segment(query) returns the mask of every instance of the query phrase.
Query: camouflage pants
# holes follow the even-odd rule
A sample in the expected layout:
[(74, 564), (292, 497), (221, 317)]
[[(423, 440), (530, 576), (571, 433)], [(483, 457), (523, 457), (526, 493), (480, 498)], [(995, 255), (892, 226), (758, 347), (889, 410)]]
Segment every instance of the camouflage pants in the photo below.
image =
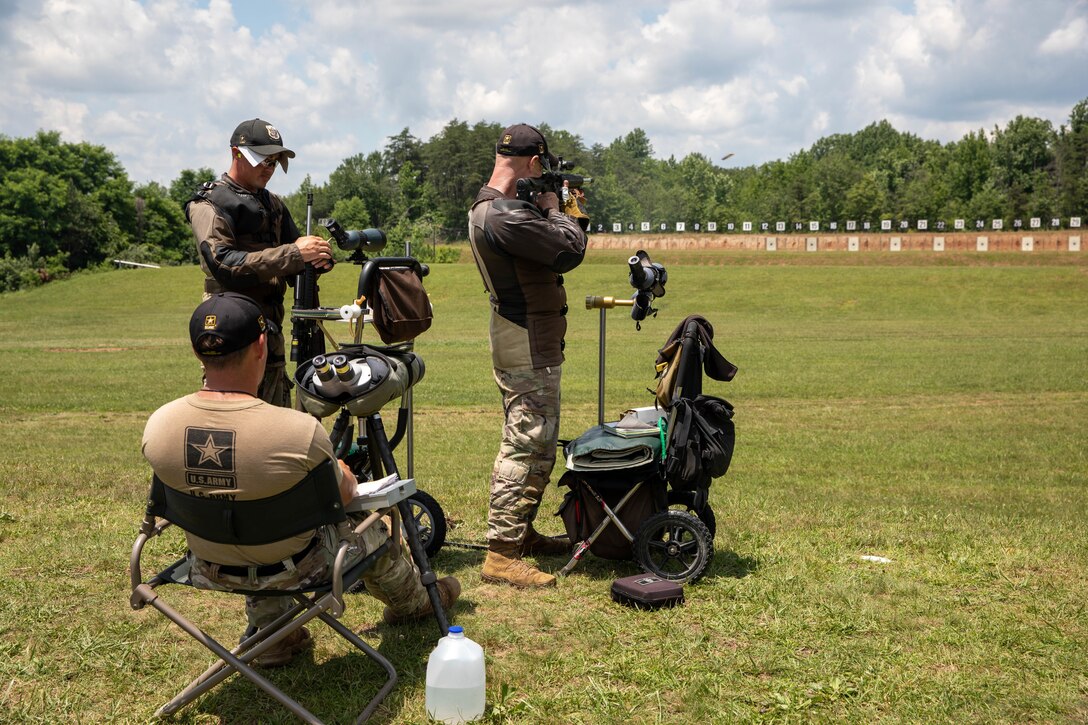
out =
[[(190, 579), (195, 587), (219, 591), (242, 590), (259, 591), (305, 587), (326, 583), (330, 580), (340, 539), (351, 543), (345, 566), (350, 567), (381, 545), (389, 536), (385, 520), (380, 520), (357, 536), (352, 530), (366, 515), (349, 514), (349, 520), (336, 526), (326, 526), (318, 530), (319, 543), (297, 564), (288, 559), (284, 561), (287, 571), (265, 577), (230, 576), (219, 571), (220, 565), (203, 561), (190, 555), (191, 572)], [(361, 578), (368, 591), (399, 614), (410, 614), (423, 608), (429, 600), (418, 571), (406, 548), (402, 545), (381, 557)], [(246, 596), (246, 611), (249, 625), (259, 628), (266, 626), (294, 606), (295, 600), (288, 596)]]
[(523, 540), (528, 526), (536, 517), (538, 508), (555, 462), (559, 428), (561, 367), (555, 366), (536, 370), (514, 371), (494, 370), (495, 380), (502, 394), (505, 419), (501, 445), (495, 461), (491, 478), (487, 537), (490, 542), (519, 543)]

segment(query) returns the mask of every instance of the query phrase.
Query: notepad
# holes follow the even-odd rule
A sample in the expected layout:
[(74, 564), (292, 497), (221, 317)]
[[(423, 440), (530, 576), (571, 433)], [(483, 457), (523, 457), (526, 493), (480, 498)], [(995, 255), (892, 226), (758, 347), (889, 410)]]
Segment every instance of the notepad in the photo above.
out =
[(367, 496), (382, 493), (396, 488), (401, 482), (396, 472), (379, 479), (372, 481), (365, 481), (357, 483), (356, 496)]

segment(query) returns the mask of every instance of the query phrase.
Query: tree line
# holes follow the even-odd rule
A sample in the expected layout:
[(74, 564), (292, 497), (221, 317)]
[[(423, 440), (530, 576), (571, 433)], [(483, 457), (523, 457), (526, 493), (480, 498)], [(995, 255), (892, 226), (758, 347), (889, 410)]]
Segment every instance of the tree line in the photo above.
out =
[[(608, 144), (587, 144), (578, 134), (540, 124), (554, 153), (576, 163), (576, 172), (593, 178), (585, 189), (594, 222), (684, 221), (692, 223), (755, 221), (922, 219), (928, 220), (1049, 218), (1088, 214), (1088, 98), (1074, 105), (1067, 122), (1055, 129), (1051, 121), (1020, 115), (1001, 127), (971, 132), (957, 141), (942, 143), (899, 131), (883, 120), (854, 133), (829, 135), (786, 159), (740, 168), (722, 168), (701, 152), (658, 160), (646, 133), (638, 127)], [(181, 209), (198, 184), (217, 175), (211, 168), (183, 169), (169, 185), (132, 183), (115, 155), (100, 145), (62, 142), (59, 132), (43, 131), (31, 138), (0, 137), (0, 292), (32, 285), (78, 270), (111, 264), (111, 259), (172, 264), (196, 262), (195, 248)], [(345, 228), (380, 227), (391, 239), (387, 252), (398, 255), (410, 241), (413, 253), (425, 259), (435, 256), (435, 243), (467, 238), (467, 208), (490, 175), (500, 123), (453, 120), (429, 140), (420, 140), (406, 128), (388, 139), (383, 149), (346, 157), (322, 185), (307, 177), (285, 200), (300, 226), (306, 217), (307, 196), (313, 194), (313, 218), (336, 217)]]

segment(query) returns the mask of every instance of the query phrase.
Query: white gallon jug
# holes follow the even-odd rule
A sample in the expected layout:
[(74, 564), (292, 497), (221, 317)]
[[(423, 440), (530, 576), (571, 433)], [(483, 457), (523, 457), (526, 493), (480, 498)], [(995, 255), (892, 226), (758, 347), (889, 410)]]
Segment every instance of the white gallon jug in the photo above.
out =
[(452, 724), (469, 722), (482, 716), (484, 712), (486, 676), (483, 650), (481, 646), (464, 635), (463, 628), (457, 625), (449, 627), (448, 635), (440, 639), (428, 661), (426, 679), (426, 707), (428, 715), (436, 721)]

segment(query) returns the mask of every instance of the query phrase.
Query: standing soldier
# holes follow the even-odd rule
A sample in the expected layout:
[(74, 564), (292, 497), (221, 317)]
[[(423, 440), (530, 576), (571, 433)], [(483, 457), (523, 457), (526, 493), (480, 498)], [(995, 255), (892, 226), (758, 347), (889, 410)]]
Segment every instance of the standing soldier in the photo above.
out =
[(523, 587), (555, 586), (556, 578), (522, 560), (522, 554), (566, 554), (570, 548), (569, 540), (541, 536), (532, 525), (555, 461), (560, 411), (560, 382), (567, 308), (562, 276), (583, 262), (587, 238), (579, 222), (561, 211), (556, 193), (538, 193), (532, 203), (516, 199), (517, 179), (536, 177), (557, 166), (557, 158), (549, 153), (545, 138), (536, 128), (521, 123), (504, 130), (497, 145), (494, 168), (489, 183), (480, 190), (469, 212), (469, 236), (473, 253), (491, 302), (490, 343), (495, 379), (502, 396), (505, 416), (502, 439), (491, 477), (487, 553), (482, 572), (483, 580)]
[(186, 205), (185, 212), (193, 231), (201, 266), (205, 273), (204, 296), (230, 291), (246, 295), (259, 304), (266, 318), (274, 323), (277, 331), (268, 336), (269, 359), (259, 390), (259, 398), (273, 405), (291, 407), (290, 394), (291, 382), (287, 376), (283, 326), (286, 279), (301, 272), (309, 262), (321, 272), (331, 268), (332, 253), (328, 242), (317, 236), (302, 236), (281, 198), (265, 189), (278, 163), (286, 174), (289, 159), (296, 153), (284, 147), (281, 134), (272, 124), (257, 118), (239, 123), (230, 140), (231, 168), (217, 180), (204, 184)]

